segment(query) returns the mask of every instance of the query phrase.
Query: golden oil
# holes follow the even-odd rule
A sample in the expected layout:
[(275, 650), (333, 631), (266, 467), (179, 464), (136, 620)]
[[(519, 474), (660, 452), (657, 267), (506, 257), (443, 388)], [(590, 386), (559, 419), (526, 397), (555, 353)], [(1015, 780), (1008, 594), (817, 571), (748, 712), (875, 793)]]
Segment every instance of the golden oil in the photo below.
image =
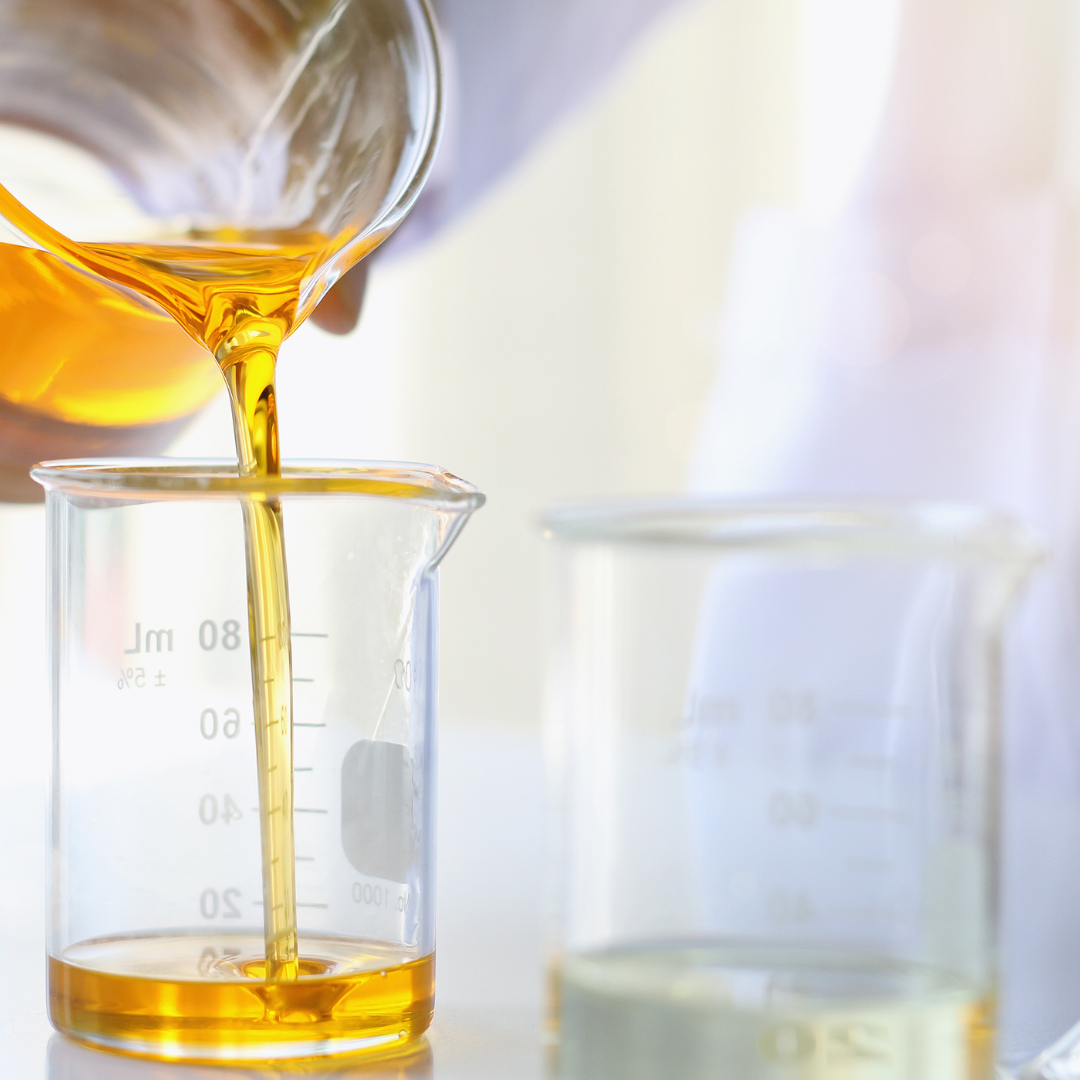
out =
[[(423, 1030), (430, 1018), (434, 958), (419, 958), (371, 972), (337, 975), (316, 956), (300, 954), (297, 940), (293, 815), (291, 635), (282, 509), (275, 495), (251, 496), (243, 505), (262, 853), (264, 939), (257, 970), (250, 961), (232, 980), (203, 982), (118, 974), (111, 969), (87, 969), (71, 957), (50, 960), (50, 1006), (54, 1025), (69, 1034), (110, 1045), (135, 1045), (152, 1055), (190, 1057), (210, 1045), (209, 1057), (243, 1056), (253, 1040), (288, 1057), (318, 1039), (374, 1040), (411, 1038)], [(18, 248), (31, 275), (54, 275), (48, 302), (60, 307), (65, 288), (79, 298), (70, 334), (77, 333), (79, 305), (104, 303), (108, 287), (71, 269), (72, 265), (146, 298), (176, 321), (168, 330), (121, 293), (108, 297), (131, 323), (124, 363), (154, 364), (154, 332), (178, 365), (188, 360), (175, 335), (211, 351), (229, 390), (240, 474), (273, 479), (281, 472), (275, 381), (278, 349), (298, 323), (302, 288), (332, 244), (326, 236), (286, 232), (270, 236), (232, 232), (168, 243), (75, 243), (53, 230), (0, 187), (0, 214), (48, 251), (48, 256)], [(190, 400), (203, 393), (199, 379)], [(33, 400), (48, 401), (45, 387)]]
[(434, 998), (434, 957), (408, 959), (403, 950), (333, 938), (305, 938), (297, 978), (286, 982), (266, 980), (261, 940), (253, 935), (186, 935), (120, 938), (82, 944), (49, 961), (50, 1016), (60, 1031), (93, 1045), (165, 1059), (193, 1061), (258, 1060), (383, 1049), (406, 1043), (422, 1034), (431, 1022)]
[(0, 337), (0, 397), (25, 411), (75, 424), (99, 426), (127, 426), (155, 424), (187, 416), (203, 406), (220, 389), (221, 379), (201, 347), (170, 317), (73, 268), (48, 252), (0, 243), (0, 318), (5, 332)]
[[(208, 242), (179, 245), (113, 244), (69, 245), (86, 268), (153, 300), (214, 354), (229, 389), (239, 468), (243, 475), (274, 477), (281, 475), (275, 384), (278, 349), (295, 326), (301, 285), (326, 239), (307, 237), (275, 246), (217, 247)], [(252, 674), (262, 846), (265, 944), (268, 979), (292, 980), (298, 973), (293, 826), (292, 698), (290, 624), (283, 524), (280, 503), (275, 497), (252, 497), (243, 504)]]

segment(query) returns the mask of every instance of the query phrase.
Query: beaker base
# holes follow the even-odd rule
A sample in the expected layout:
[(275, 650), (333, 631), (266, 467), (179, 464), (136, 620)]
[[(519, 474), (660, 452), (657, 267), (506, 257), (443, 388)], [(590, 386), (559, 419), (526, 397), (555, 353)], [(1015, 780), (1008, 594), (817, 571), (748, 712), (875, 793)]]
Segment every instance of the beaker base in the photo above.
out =
[(84, 943), (65, 950), (63, 958), (49, 957), (49, 1013), (58, 1031), (85, 1044), (156, 1059), (210, 1062), (253, 1062), (384, 1051), (417, 1039), (430, 1025), (434, 1000), (434, 954), (412, 959), (405, 950), (363, 941), (301, 936), (301, 977), (288, 983), (262, 980), (261, 938), (254, 934), (215, 935), (202, 933), (110, 938)]

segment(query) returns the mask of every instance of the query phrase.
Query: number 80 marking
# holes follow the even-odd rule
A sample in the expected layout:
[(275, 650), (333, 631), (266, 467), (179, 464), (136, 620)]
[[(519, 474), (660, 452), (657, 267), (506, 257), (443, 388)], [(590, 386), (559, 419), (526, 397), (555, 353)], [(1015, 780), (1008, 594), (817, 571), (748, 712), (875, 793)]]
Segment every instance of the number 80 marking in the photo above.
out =
[[(230, 651), (238, 649), (240, 645), (240, 623), (235, 620), (227, 620), (222, 623), (220, 639), (223, 647)], [(201, 624), (199, 630), (199, 645), (205, 651), (211, 651), (215, 649), (219, 640), (218, 626), (213, 620), (204, 620)]]

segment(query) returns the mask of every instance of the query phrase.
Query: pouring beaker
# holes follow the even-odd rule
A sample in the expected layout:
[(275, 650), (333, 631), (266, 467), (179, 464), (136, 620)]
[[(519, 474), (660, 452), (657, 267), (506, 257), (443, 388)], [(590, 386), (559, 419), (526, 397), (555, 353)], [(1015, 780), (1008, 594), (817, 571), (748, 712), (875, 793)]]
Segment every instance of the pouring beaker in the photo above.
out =
[(996, 952), (1001, 633), (1008, 610), (1040, 552), (1025, 530), (1003, 516), (959, 505), (686, 502), (569, 509), (546, 520), (559, 548), (563, 600), (554, 669), (553, 716), (561, 867), (554, 962), (559, 1075), (566, 1080), (974, 1080), (992, 1077)]
[[(437, 565), (483, 496), (454, 476), (430, 467), (328, 462), (287, 466), (279, 480), (238, 479), (235, 464), (162, 461), (51, 463), (33, 470), (47, 490), (51, 589), (54, 750), (49, 1016), (59, 1031), (91, 1045), (165, 1058), (209, 1061), (303, 1057), (394, 1045), (422, 1034), (431, 1019), (434, 988), (435, 723), (437, 660)], [(253, 723), (242, 500), (268, 495), (280, 501), (286, 523), (294, 667), (293, 791), (300, 977), (285, 983), (265, 979), (259, 801)]]
[(313, 255), (296, 299), (303, 319), (340, 274), (392, 232), (412, 205), (430, 169), (441, 120), (440, 66), (435, 27), (427, 0), (309, 0), (295, 5), (271, 0), (193, 0), (189, 2), (126, 0), (0, 0), (0, 185), (0, 281), (6, 301), (0, 307), (0, 498), (38, 498), (41, 492), (26, 476), (31, 463), (46, 457), (153, 453), (222, 387), (217, 365), (155, 302), (86, 271), (87, 242), (195, 244), (267, 249), (298, 244)]

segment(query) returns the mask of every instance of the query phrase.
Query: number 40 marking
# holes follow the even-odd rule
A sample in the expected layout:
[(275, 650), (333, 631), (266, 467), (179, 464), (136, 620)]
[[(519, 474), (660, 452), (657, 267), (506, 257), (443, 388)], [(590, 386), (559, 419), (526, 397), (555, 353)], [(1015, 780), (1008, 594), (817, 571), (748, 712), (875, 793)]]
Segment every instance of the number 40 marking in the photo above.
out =
[(199, 817), (204, 825), (211, 825), (220, 820), (227, 824), (234, 820), (242, 819), (243, 814), (236, 802), (229, 794), (224, 795), (220, 807), (217, 797), (211, 794), (207, 794), (200, 799), (199, 808)]

